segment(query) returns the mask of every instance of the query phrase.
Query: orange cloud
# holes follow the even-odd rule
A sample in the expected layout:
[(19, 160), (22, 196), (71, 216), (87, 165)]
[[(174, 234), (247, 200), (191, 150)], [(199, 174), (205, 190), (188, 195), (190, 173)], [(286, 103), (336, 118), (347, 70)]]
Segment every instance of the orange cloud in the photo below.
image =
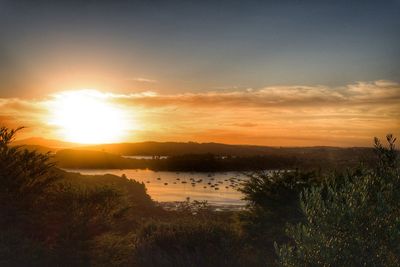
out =
[[(240, 90), (236, 88), (202, 93), (160, 94), (152, 91), (131, 94), (97, 93), (122, 109), (129, 115), (134, 116), (138, 127), (130, 133), (131, 139), (126, 141), (160, 140), (165, 141), (188, 141), (242, 143), (285, 146), (310, 145), (370, 146), (372, 136), (382, 136), (389, 132), (399, 135), (400, 123), (400, 85), (394, 82), (381, 80), (372, 82), (359, 82), (340, 87), (318, 86), (272, 86), (256, 89)], [(53, 129), (44, 121), (47, 112), (46, 104), (51, 98), (35, 101), (19, 99), (0, 99), (0, 116), (10, 116), (30, 123), (51, 133)]]

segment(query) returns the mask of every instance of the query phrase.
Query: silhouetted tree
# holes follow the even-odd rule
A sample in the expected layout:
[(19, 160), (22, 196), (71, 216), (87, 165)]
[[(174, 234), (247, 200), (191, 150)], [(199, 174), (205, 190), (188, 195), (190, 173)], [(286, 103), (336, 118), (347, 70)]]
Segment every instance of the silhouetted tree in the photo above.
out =
[(17, 146), (10, 146), (17, 131), (21, 129), (12, 130), (2, 127), (0, 130), (0, 211), (0, 224), (4, 227), (10, 224), (13, 225), (23, 219), (24, 216), (30, 216), (29, 212), (33, 212), (35, 206), (41, 199), (42, 194), (48, 190), (54, 182), (60, 178), (56, 173), (51, 171), (54, 164), (50, 162), (48, 154), (39, 154), (34, 151), (23, 150)]
[(48, 155), (25, 150), (20, 147), (11, 145), (15, 135), (21, 128), (10, 130), (1, 126), (0, 134), (0, 266), (47, 266), (51, 265), (64, 266), (87, 266), (90, 262), (90, 242), (97, 236), (104, 232), (112, 218), (114, 212), (118, 207), (118, 194), (110, 188), (99, 188), (89, 189), (74, 187), (65, 183), (61, 183), (61, 172), (55, 168)]
[(240, 216), (240, 221), (247, 239), (255, 246), (264, 250), (263, 255), (270, 264), (274, 262), (276, 257), (273, 252), (273, 248), (274, 242), (278, 240), (282, 242), (287, 240), (284, 230), (286, 222), (299, 222), (303, 217), (298, 203), (299, 197), (299, 193), (310, 186), (317, 181), (315, 172), (302, 172), (296, 169), (295, 171), (259, 172), (249, 175), (249, 180), (244, 183), (243, 187), (238, 190), (244, 194), (244, 198), (248, 203), (247, 210), (243, 211)]
[(16, 133), (22, 128), (11, 130), (1, 126), (0, 131), (0, 230), (0, 266), (31, 265), (39, 265), (44, 263), (45, 246), (40, 241), (40, 235), (42, 226), (40, 222), (44, 214), (41, 205), (45, 200), (45, 196), (54, 182), (60, 178), (57, 174), (52, 171), (53, 163), (50, 163), (48, 154), (41, 154), (24, 150), (17, 146), (10, 146)]

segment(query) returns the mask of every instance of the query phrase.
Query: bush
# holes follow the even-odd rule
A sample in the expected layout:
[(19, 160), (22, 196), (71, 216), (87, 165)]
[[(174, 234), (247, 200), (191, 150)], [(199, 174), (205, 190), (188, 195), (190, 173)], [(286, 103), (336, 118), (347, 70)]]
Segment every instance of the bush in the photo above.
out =
[(281, 227), (287, 222), (294, 222), (299, 221), (302, 217), (298, 203), (299, 193), (305, 188), (309, 187), (316, 182), (316, 174), (313, 172), (301, 172), (297, 170), (290, 172), (285, 171), (270, 173), (259, 172), (248, 176), (250, 179), (244, 183), (243, 187), (239, 189), (244, 195), (244, 200), (248, 201), (248, 207), (247, 211), (243, 212), (241, 218), (247, 232), (252, 236), (264, 239), (266, 234), (271, 234), (271, 228)]
[(323, 185), (305, 191), (301, 196), (301, 209), (307, 221), (288, 227), (287, 232), (293, 242), (276, 248), (279, 257), (279, 261), (282, 266), (400, 266), (400, 182), (398, 153), (395, 149), (395, 138), (388, 134), (387, 138), (389, 148), (383, 147), (379, 141), (375, 138), (375, 146), (377, 154), (377, 163), (375, 169), (351, 173), (341, 179), (330, 181)]
[(149, 222), (142, 227), (137, 234), (135, 252), (135, 263), (139, 266), (240, 266), (241, 251), (242, 247), (239, 242), (239, 238), (236, 232), (228, 225), (219, 222), (203, 221), (194, 218), (165, 222)]
[(61, 183), (61, 172), (56, 169), (47, 154), (39, 154), (34, 151), (30, 152), (17, 146), (10, 146), (17, 131), (1, 127), (0, 133), (0, 266), (41, 266), (46, 265), (69, 266), (73, 265), (86, 266), (90, 263), (89, 254), (92, 240), (106, 231), (115, 211), (118, 210), (119, 196), (111, 188), (104, 188), (82, 189)]

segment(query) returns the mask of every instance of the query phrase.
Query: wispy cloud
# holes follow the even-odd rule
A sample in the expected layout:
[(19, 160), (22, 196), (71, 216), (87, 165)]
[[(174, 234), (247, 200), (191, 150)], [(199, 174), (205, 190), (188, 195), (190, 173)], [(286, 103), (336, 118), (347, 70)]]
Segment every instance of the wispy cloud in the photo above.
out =
[(237, 123), (231, 124), (234, 126), (243, 127), (247, 128), (250, 127), (254, 127), (258, 126), (258, 124), (249, 122), (243, 122), (241, 123)]
[(158, 83), (158, 81), (154, 79), (150, 79), (141, 77), (134, 77), (136, 78), (126, 79), (128, 80), (137, 82), (148, 83)]
[(370, 145), (372, 136), (381, 136), (389, 132), (398, 132), (400, 128), (400, 85), (394, 81), (358, 82), (341, 87), (317, 86), (271, 86), (257, 89), (245, 90), (234, 89), (226, 91), (215, 91), (200, 93), (186, 93), (169, 95), (157, 94), (146, 95), (142, 94), (135, 94), (128, 97), (113, 99), (118, 103), (127, 107), (135, 107), (141, 115), (145, 125), (154, 133), (161, 132), (159, 126), (162, 125), (162, 132), (174, 138), (184, 138), (188, 140), (232, 142), (237, 143), (259, 143), (273, 145), (304, 145), (308, 144), (353, 145)]
[(146, 95), (142, 93), (129, 95), (125, 95), (124, 100), (131, 99), (135, 104), (153, 106), (177, 105), (216, 106), (226, 106), (269, 107), (277, 106), (281, 107), (286, 106), (314, 106), (345, 105), (350, 104), (381, 103), (394, 102), (400, 100), (400, 85), (396, 83), (388, 81), (377, 81), (375, 82), (360, 82), (341, 87), (315, 86), (272, 86), (258, 89), (246, 90), (233, 90), (220, 92), (216, 91), (201, 93), (188, 93), (169, 95), (164, 95), (153, 93)]
[[(132, 141), (145, 140), (210, 141), (236, 143), (247, 143), (273, 145), (369, 145), (373, 136), (382, 136), (388, 132), (399, 133), (400, 127), (400, 86), (397, 82), (380, 80), (371, 82), (358, 82), (341, 87), (317, 86), (270, 86), (253, 90), (235, 89), (197, 93), (161, 94), (150, 91), (128, 94), (92, 92), (94, 97), (101, 97), (123, 109), (128, 114), (133, 114), (139, 126), (132, 134)], [(0, 120), (27, 122), (52, 131), (45, 122), (46, 113), (51, 112), (46, 109), (47, 103), (51, 98), (36, 101), (20, 99), (0, 99)]]

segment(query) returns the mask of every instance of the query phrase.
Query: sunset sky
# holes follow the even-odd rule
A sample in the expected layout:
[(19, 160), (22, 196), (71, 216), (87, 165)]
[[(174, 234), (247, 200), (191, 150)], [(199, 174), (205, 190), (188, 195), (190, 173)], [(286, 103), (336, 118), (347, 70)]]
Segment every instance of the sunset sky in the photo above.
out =
[(85, 143), (156, 141), (187, 141), (290, 146), (332, 145), (337, 146), (370, 146), (373, 136), (383, 137), (388, 132), (400, 136), (400, 0), (366, 1), (167, 1), (31, 1), (0, 0), (0, 124), (10, 127), (27, 126), (20, 138), (38, 136), (46, 138)]

